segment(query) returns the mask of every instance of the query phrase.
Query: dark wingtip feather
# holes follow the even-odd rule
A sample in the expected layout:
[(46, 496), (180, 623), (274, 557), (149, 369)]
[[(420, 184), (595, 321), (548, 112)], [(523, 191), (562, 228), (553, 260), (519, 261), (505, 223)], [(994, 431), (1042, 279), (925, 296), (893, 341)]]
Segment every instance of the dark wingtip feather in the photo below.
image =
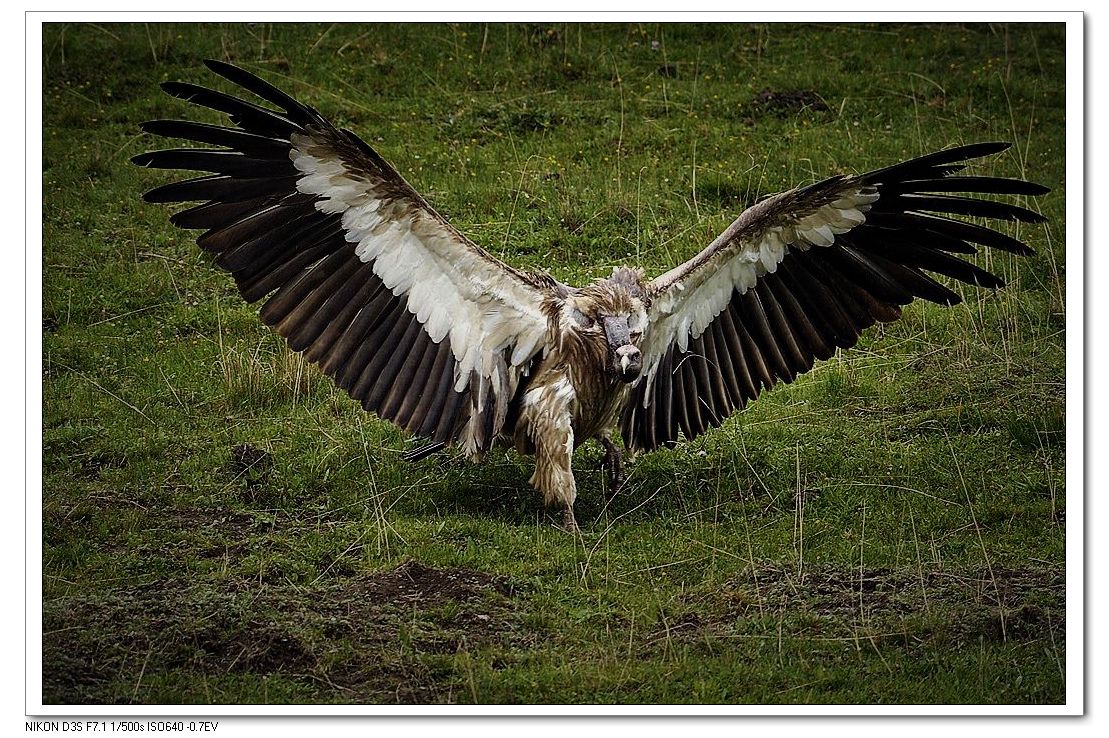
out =
[(242, 68), (219, 60), (209, 59), (203, 62), (211, 71), (240, 86), (263, 99), (281, 108), (301, 124), (311, 121), (322, 124), (326, 122), (315, 110), (305, 105), (257, 75)]
[(212, 58), (207, 58), (201, 61), (208, 69), (222, 76), (222, 70), (232, 66), (226, 62)]
[[(965, 148), (976, 148), (983, 153), (977, 153), (977, 157), (1001, 152), (1011, 148), (1013, 142), (1001, 141), (995, 142), (986, 142), (971, 145)], [(966, 158), (974, 158), (969, 156)]]
[(1012, 146), (1011, 142), (996, 141), (994, 142), (983, 142), (958, 146), (935, 152), (903, 162), (903, 165), (920, 164), (938, 165), (958, 163), (999, 153), (1008, 149)]
[(1009, 148), (1012, 144), (1008, 142), (985, 142), (954, 147), (927, 154), (887, 167), (872, 171), (861, 176), (861, 181), (869, 183), (882, 183), (891, 178), (907, 178), (914, 173), (918, 175), (928, 173), (947, 176), (964, 168), (962, 162), (1002, 152)]
[(208, 199), (197, 190), (198, 188), (215, 180), (216, 176), (206, 176), (197, 178), (172, 182), (156, 187), (143, 194), (143, 200), (149, 203), (170, 203)]
[(996, 141), (992, 142), (983, 142), (953, 147), (930, 155), (936, 163), (959, 162), (1000, 153), (1010, 148), (1013, 143), (1004, 141)]
[(401, 457), (404, 461), (411, 462), (419, 461), (446, 448), (447, 444), (441, 441), (431, 443), (415, 449), (410, 450), (402, 454)]
[(186, 138), (186, 136), (179, 135), (181, 131), (177, 130), (182, 126), (189, 127), (204, 125), (192, 121), (161, 119), (145, 121), (139, 125), (140, 130), (146, 133), (165, 137)]
[(988, 176), (958, 176), (927, 179), (910, 179), (886, 185), (890, 190), (899, 193), (948, 193), (952, 192), (965, 193), (1022, 195), (1036, 197), (1049, 193), (1052, 189), (1040, 184), (1019, 179)]
[(159, 86), (163, 91), (172, 96), (180, 99), (189, 100), (196, 91), (196, 87), (187, 83), (172, 80), (170, 81), (162, 82)]
[(906, 193), (878, 204), (876, 208), (884, 210), (891, 209), (907, 212), (921, 211), (953, 215), (961, 215), (1031, 223), (1046, 222), (1046, 217), (1039, 213), (1010, 203), (995, 201), (977, 197), (966, 197), (957, 195)]

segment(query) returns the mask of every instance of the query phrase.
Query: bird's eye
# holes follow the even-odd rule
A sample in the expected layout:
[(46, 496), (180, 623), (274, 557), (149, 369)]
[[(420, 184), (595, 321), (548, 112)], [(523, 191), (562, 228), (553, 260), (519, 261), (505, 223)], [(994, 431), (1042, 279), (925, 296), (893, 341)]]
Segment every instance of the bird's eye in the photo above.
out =
[(576, 308), (572, 309), (571, 317), (576, 325), (583, 328), (589, 328), (593, 326), (595, 322), (593, 318)]

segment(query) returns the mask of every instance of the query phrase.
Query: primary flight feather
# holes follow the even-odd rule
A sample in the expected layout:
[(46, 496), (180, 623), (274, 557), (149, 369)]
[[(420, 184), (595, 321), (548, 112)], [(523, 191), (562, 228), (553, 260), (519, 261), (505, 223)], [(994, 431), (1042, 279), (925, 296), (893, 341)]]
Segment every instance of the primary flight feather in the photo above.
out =
[(512, 267), (489, 254), (449, 224), (370, 146), (262, 79), (228, 63), (208, 60), (207, 67), (275, 108), (188, 83), (163, 83), (169, 95), (227, 114), (235, 128), (165, 119), (143, 124), (148, 133), (219, 147), (170, 149), (133, 157), (142, 166), (211, 173), (156, 188), (145, 195), (147, 202), (202, 202), (170, 217), (178, 227), (206, 230), (196, 241), (232, 274), (244, 299), (263, 303), (260, 316), (368, 410), (431, 442), (409, 459), (452, 445), (477, 460), (499, 441), (537, 458), (531, 482), (563, 515), (564, 526), (575, 529), (572, 452), (591, 437), (602, 440), (612, 483), (621, 481), (617, 432), (629, 448), (647, 450), (697, 436), (725, 419), (778, 381), (788, 382), (840, 348), (852, 347), (866, 326), (894, 320), (914, 297), (952, 306), (961, 298), (928, 273), (983, 287), (1000, 288), (1003, 280), (963, 259), (979, 245), (1023, 255), (1032, 250), (1010, 236), (956, 216), (1040, 222), (1043, 216), (1016, 205), (956, 193), (1039, 196), (1048, 189), (1022, 180), (957, 174), (968, 160), (999, 153), (1009, 144), (985, 143), (953, 148), (862, 175), (836, 177), (769, 197), (746, 210), (700, 254), (651, 281), (639, 269), (616, 268), (611, 277), (580, 288)]

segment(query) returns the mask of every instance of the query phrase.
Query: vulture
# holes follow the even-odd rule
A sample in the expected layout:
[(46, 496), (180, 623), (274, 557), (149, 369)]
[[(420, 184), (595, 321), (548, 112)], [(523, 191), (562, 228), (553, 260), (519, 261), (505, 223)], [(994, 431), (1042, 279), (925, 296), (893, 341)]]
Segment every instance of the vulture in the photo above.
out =
[(639, 268), (615, 267), (611, 276), (580, 287), (511, 266), (484, 250), (448, 222), (374, 148), (259, 77), (226, 62), (206, 61), (208, 69), (257, 97), (255, 101), (175, 80), (161, 85), (169, 95), (227, 115), (230, 127), (185, 120), (155, 120), (142, 125), (144, 132), (204, 145), (147, 152), (132, 158), (135, 165), (205, 173), (156, 187), (143, 196), (149, 203), (197, 203), (169, 217), (181, 229), (204, 229), (196, 243), (230, 274), (247, 303), (262, 302), (259, 317), (363, 406), (429, 443), (405, 455), (412, 461), (449, 446), (478, 461), (497, 443), (536, 457), (531, 482), (568, 530), (577, 530), (572, 455), (589, 438), (603, 443), (609, 482), (617, 487), (622, 479), (620, 446), (644, 452), (696, 437), (719, 424), (778, 382), (788, 382), (857, 340), (873, 323), (894, 321), (915, 297), (943, 305), (959, 304), (961, 296), (932, 275), (986, 288), (1003, 287), (1002, 279), (964, 259), (982, 246), (1022, 256), (1033, 252), (1024, 242), (981, 223), (982, 218), (1041, 223), (1043, 216), (1018, 205), (974, 195), (1042, 196), (1048, 188), (1019, 179), (959, 174), (969, 161), (1004, 151), (1009, 143), (960, 145), (860, 175), (840, 175), (767, 197), (748, 208), (696, 256), (651, 279)]

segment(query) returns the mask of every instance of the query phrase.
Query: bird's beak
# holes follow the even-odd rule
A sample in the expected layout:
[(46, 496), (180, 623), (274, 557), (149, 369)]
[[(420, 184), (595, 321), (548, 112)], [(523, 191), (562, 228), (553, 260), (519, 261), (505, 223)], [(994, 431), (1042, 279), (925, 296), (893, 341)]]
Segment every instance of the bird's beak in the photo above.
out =
[(630, 343), (617, 349), (616, 353), (619, 363), (620, 380), (626, 383), (630, 383), (634, 381), (639, 377), (642, 367), (641, 351)]
[(621, 381), (628, 383), (635, 381), (639, 376), (642, 368), (642, 358), (640, 350), (630, 342), (630, 332), (627, 317), (603, 317), (603, 323), (611, 358), (611, 370), (618, 375)]

